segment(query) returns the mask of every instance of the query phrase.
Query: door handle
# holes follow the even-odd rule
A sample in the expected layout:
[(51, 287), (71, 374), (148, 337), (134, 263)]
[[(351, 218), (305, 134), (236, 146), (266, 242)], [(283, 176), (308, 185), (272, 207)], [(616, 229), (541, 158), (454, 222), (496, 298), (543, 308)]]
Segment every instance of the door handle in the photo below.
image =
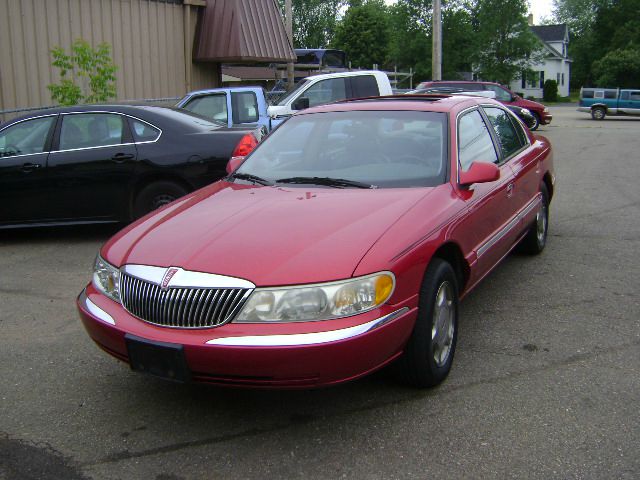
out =
[(22, 166), (21, 170), (26, 173), (28, 173), (41, 167), (41, 165), (39, 164), (30, 163), (26, 163)]
[(110, 159), (118, 163), (120, 163), (126, 161), (124, 160), (129, 160), (134, 158), (134, 154), (129, 154), (119, 153), (115, 155)]
[(513, 194), (514, 187), (514, 183), (509, 183), (507, 186), (507, 197), (510, 198)]

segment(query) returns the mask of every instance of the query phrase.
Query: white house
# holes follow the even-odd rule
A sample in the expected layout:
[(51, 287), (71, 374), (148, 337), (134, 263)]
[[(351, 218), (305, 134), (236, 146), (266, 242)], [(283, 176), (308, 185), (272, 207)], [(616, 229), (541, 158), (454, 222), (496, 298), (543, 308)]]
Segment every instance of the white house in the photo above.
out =
[(566, 24), (532, 26), (532, 15), (529, 19), (531, 29), (541, 42), (541, 47), (544, 59), (542, 63), (534, 64), (531, 68), (535, 73), (534, 77), (517, 79), (509, 85), (513, 91), (520, 92), (526, 97), (543, 98), (543, 85), (546, 79), (556, 80), (558, 85), (558, 96), (569, 96), (570, 66), (572, 62), (568, 55), (569, 32)]

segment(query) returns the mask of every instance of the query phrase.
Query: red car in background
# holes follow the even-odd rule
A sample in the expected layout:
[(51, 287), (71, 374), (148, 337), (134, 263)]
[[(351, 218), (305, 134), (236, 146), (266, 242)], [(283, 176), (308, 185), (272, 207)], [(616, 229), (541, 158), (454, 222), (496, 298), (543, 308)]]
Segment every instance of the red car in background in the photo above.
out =
[(96, 259), (93, 280), (78, 297), (79, 314), (91, 338), (106, 352), (130, 364), (132, 369), (176, 381), (195, 381), (221, 385), (272, 387), (314, 387), (355, 379), (396, 361), (402, 379), (418, 387), (436, 386), (448, 376), (454, 357), (458, 328), (458, 302), (516, 246), (535, 255), (546, 245), (549, 205), (555, 189), (551, 146), (545, 138), (533, 135), (500, 102), (484, 98), (442, 95), (402, 95), (336, 103), (300, 111), (274, 131), (244, 160), (231, 160), (228, 177), (178, 200), (128, 226), (105, 244)]
[(515, 106), (527, 109), (531, 112), (535, 120), (529, 128), (534, 132), (541, 125), (547, 125), (551, 123), (552, 117), (547, 107), (540, 103), (530, 100), (525, 99), (502, 85), (492, 82), (468, 81), (427, 81), (419, 83), (416, 88), (419, 90), (428, 90), (432, 92), (436, 89), (462, 89), (465, 91), (487, 90), (495, 92), (495, 98), (503, 104)]

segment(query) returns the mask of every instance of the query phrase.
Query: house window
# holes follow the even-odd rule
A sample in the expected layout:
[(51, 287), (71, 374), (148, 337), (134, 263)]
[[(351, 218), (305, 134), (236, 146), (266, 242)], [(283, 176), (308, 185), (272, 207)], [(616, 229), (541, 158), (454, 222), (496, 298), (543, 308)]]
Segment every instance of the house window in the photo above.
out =
[(544, 87), (545, 76), (545, 72), (544, 71), (540, 71), (539, 74), (539, 87), (542, 88)]
[(565, 82), (565, 75), (563, 72), (561, 75), (561, 85), (564, 86)]
[(556, 81), (559, 86), (560, 84), (560, 73), (557, 73), (557, 77)]

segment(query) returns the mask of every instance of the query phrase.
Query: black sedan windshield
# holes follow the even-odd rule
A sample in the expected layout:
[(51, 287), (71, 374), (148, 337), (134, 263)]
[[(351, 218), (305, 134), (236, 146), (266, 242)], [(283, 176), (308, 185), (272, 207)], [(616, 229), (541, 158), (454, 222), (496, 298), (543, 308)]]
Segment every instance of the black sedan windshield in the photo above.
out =
[(273, 183), (302, 184), (312, 184), (345, 188), (357, 188), (362, 185), (381, 188), (432, 186), (444, 183), (446, 176), (446, 116), (442, 113), (413, 111), (348, 111), (308, 114), (295, 116), (274, 131), (252, 154), (236, 172), (244, 174), (249, 174)]

